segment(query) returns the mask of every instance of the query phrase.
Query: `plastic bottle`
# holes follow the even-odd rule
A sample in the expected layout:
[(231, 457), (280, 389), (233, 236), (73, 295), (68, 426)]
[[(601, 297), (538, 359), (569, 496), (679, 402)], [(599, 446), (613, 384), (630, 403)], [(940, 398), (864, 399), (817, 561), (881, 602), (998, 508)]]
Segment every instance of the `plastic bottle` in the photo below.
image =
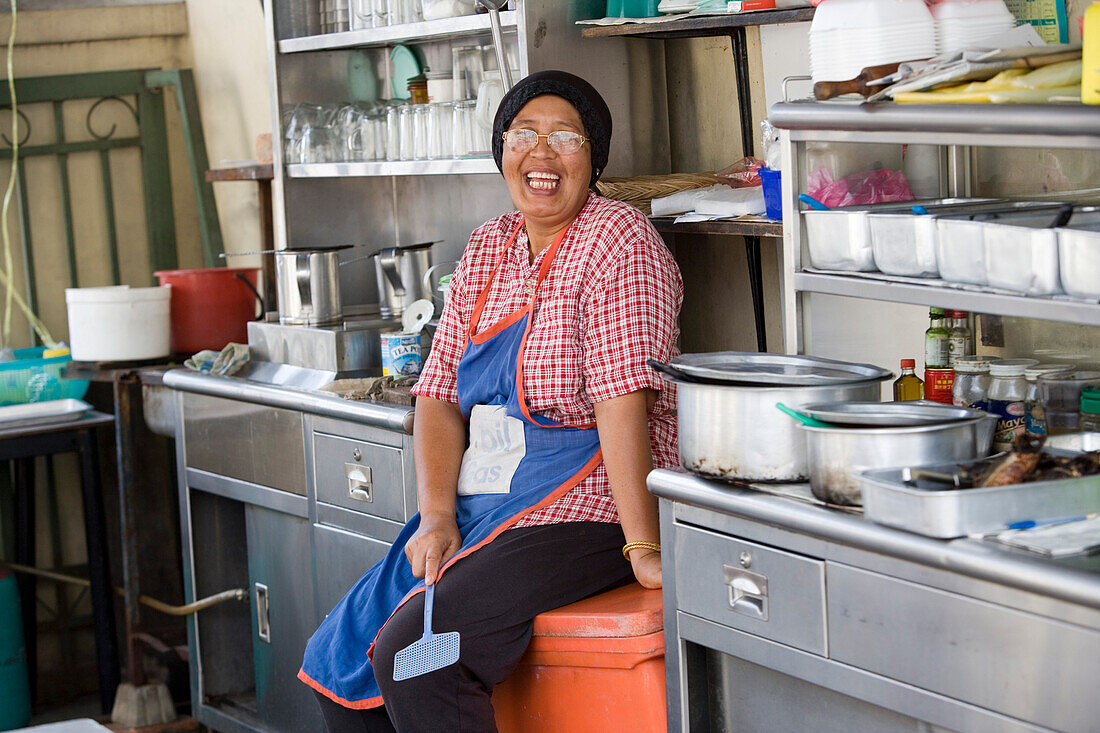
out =
[(949, 341), (950, 335), (944, 320), (945, 316), (945, 310), (938, 308), (931, 308), (929, 312), (930, 325), (925, 334), (925, 352), (924, 365), (926, 369), (931, 369), (945, 368), (949, 366)]
[(998, 417), (993, 443), (994, 452), (1010, 450), (1014, 439), (1025, 431), (1026, 423), (1025, 413), (1026, 383), (1024, 375), (1025, 369), (1038, 363), (1035, 359), (1009, 359), (990, 364), (991, 381), (988, 395), (989, 411)]
[(1087, 432), (1100, 432), (1100, 389), (1094, 388), (1087, 388), (1082, 391), (1080, 405), (1079, 430)]
[(967, 311), (949, 310), (946, 313), (946, 326), (949, 332), (948, 347), (948, 366), (954, 367), (957, 358), (972, 353), (972, 332), (969, 324)]
[(1025, 369), (1024, 376), (1027, 383), (1025, 402), (1025, 431), (1032, 435), (1043, 435), (1047, 433), (1043, 408), (1038, 395), (1038, 388), (1037, 379), (1041, 375), (1065, 374), (1074, 371), (1074, 366), (1067, 364), (1038, 364)]
[(900, 363), (901, 375), (893, 384), (894, 401), (922, 400), (924, 383), (915, 373), (915, 359), (902, 359)]
[(1100, 4), (1094, 3), (1086, 9), (1084, 17), (1082, 72), (1082, 101), (1086, 104), (1100, 104)]

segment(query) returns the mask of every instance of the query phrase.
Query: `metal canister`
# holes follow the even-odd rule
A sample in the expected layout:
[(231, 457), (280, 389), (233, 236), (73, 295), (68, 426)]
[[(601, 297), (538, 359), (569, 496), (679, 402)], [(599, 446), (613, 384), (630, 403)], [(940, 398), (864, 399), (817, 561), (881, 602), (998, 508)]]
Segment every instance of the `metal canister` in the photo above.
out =
[(925, 380), (924, 395), (925, 399), (950, 405), (953, 401), (952, 393), (955, 377), (954, 369), (947, 368), (925, 368)]
[(421, 338), (419, 332), (387, 332), (381, 334), (382, 370), (383, 376), (403, 376), (420, 374), (422, 367)]

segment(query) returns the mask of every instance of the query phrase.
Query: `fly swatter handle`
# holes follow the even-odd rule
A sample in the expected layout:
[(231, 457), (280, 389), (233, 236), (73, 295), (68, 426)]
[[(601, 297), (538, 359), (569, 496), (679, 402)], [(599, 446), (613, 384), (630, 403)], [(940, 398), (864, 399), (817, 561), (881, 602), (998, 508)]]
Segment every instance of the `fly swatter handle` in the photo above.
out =
[(426, 585), (425, 596), (424, 629), (424, 638), (432, 636), (432, 620), (435, 586), (434, 583)]

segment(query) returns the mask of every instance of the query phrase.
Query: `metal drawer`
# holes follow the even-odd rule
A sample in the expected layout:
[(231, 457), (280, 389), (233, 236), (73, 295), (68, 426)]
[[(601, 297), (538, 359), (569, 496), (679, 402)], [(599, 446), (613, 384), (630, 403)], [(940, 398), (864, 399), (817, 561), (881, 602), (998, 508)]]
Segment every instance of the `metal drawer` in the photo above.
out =
[(396, 448), (314, 432), (315, 483), (318, 502), (327, 503), (403, 523), (405, 519), (404, 483), (402, 451)]
[(1059, 731), (1095, 731), (1100, 717), (1100, 696), (1096, 695), (1100, 671), (1100, 633), (1043, 617), (851, 567), (828, 562), (829, 653), (833, 659), (903, 682)]
[(762, 546), (732, 537), (676, 523), (673, 552), (677, 607), (687, 613), (809, 652), (824, 656), (826, 651), (824, 562)]
[(389, 550), (391, 544), (341, 530), (313, 525), (314, 545), (315, 581), (318, 616), (315, 623), (320, 623), (336, 604), (363, 575), (368, 570), (383, 558)]
[(238, 401), (188, 393), (183, 393), (184, 431), (183, 439), (187, 466), (252, 483), (302, 495), (306, 495), (305, 435), (301, 413)]

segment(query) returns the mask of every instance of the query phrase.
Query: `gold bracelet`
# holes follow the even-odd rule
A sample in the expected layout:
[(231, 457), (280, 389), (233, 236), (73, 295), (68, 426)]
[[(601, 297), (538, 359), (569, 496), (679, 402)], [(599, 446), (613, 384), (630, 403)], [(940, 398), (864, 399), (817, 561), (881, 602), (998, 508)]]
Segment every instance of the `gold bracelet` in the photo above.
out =
[(622, 550), (624, 558), (629, 562), (630, 562), (629, 552), (634, 549), (648, 549), (653, 550), (659, 553), (661, 550), (661, 545), (657, 543), (644, 541), (626, 543)]

